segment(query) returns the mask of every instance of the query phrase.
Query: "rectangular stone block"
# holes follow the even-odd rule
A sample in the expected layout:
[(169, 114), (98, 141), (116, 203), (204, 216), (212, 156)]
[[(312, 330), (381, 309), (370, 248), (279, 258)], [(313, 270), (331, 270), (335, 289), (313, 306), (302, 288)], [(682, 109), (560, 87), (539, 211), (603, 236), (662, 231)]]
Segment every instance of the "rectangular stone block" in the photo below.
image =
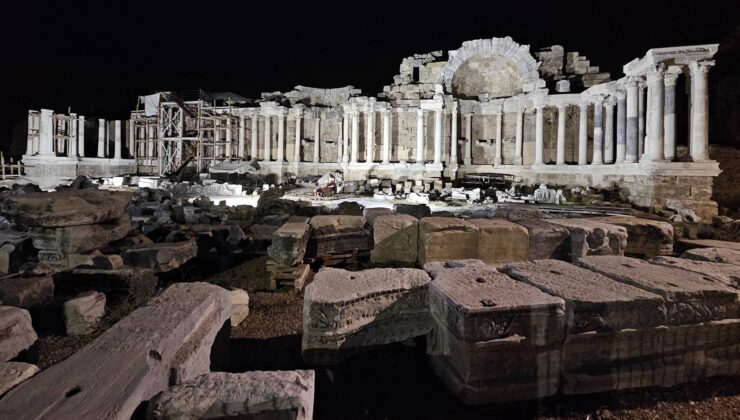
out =
[(419, 220), (418, 260), (421, 266), (433, 261), (441, 261), (465, 259), (478, 259), (479, 228), (468, 221), (449, 217), (426, 217)]
[(516, 222), (528, 229), (529, 241), (529, 258), (533, 260), (548, 259), (560, 259), (564, 260), (569, 259), (570, 253), (570, 233), (567, 228), (553, 224), (541, 219), (526, 219)]
[(736, 265), (740, 266), (740, 249), (735, 250), (727, 247), (716, 247), (701, 247), (687, 250), (680, 256), (683, 258), (702, 261), (716, 262)]
[(268, 255), (275, 261), (280, 264), (287, 266), (292, 266), (302, 262), (306, 251), (306, 247), (310, 236), (310, 226), (308, 223), (309, 218), (294, 216), (281, 226), (273, 235), (271, 244), (267, 250)]
[(580, 259), (579, 265), (595, 272), (600, 273), (620, 282), (625, 283), (662, 296), (665, 301), (668, 324), (673, 325), (694, 323), (727, 318), (736, 318), (740, 313), (737, 292), (720, 283), (712, 277), (689, 271), (652, 264), (635, 258), (615, 256), (594, 256)]
[(365, 228), (365, 222), (363, 216), (327, 215), (315, 216), (310, 219), (310, 223), (312, 231), (307, 254), (311, 256), (318, 256), (336, 254), (350, 253), (355, 251), (368, 250), (372, 247), (372, 239), (370, 234)]
[(417, 260), (418, 234), (419, 230), (418, 225), (418, 220), (413, 216), (402, 214), (391, 214), (376, 217), (373, 226), (373, 232), (374, 244), (371, 254), (371, 261), (375, 263), (384, 263), (397, 262), (414, 264)]
[(546, 293), (562, 298), (566, 303), (568, 333), (573, 334), (590, 331), (620, 330), (626, 328), (638, 328), (662, 325), (666, 320), (665, 309), (662, 298), (658, 295), (614, 280), (598, 273), (559, 260), (540, 260), (535, 262), (512, 264), (505, 267), (501, 270), (511, 277), (536, 287)]
[(723, 284), (733, 289), (740, 290), (740, 265), (726, 264), (727, 263), (696, 260), (664, 256), (650, 258), (649, 262), (655, 264), (668, 267), (672, 267), (708, 275), (718, 280)]
[(660, 221), (628, 216), (610, 216), (596, 218), (595, 220), (624, 227), (628, 232), (627, 245), (624, 251), (629, 254), (650, 257), (661, 255), (670, 255), (673, 251), (673, 226), (669, 223)]
[(111, 242), (125, 237), (131, 231), (131, 226), (128, 216), (111, 222), (98, 224), (81, 225), (47, 228), (32, 228), (31, 233), (34, 247), (43, 250), (58, 250), (66, 254), (90, 252), (102, 248)]
[(527, 261), (529, 258), (529, 236), (526, 228), (520, 225), (501, 219), (472, 219), (468, 221), (478, 227), (479, 231), (478, 258), (486, 264), (493, 265), (497, 267), (514, 262)]
[(54, 296), (54, 283), (51, 276), (42, 276), (38, 277), (11, 277), (0, 281), (0, 302), (5, 305), (23, 308), (29, 308), (41, 306), (51, 302)]
[(571, 248), (570, 252), (571, 260), (575, 262), (579, 258), (591, 255), (624, 255), (624, 251), (627, 243), (627, 230), (623, 227), (597, 221), (593, 219), (581, 218), (573, 219), (548, 219), (548, 222), (568, 229), (570, 233), (570, 240)]

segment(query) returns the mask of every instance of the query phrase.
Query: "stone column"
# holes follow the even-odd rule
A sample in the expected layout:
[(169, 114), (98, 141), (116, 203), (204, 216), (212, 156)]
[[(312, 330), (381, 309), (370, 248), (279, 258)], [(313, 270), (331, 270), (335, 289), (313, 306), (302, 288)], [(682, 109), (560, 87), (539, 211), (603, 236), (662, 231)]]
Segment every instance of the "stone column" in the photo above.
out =
[[(78, 153), (81, 158), (85, 156), (85, 116), (78, 116)], [(131, 129), (133, 133), (133, 122), (131, 121), (132, 127)], [(132, 152), (133, 154), (133, 147)]]
[(264, 156), (263, 161), (270, 161), (271, 159), (271, 115), (265, 115), (264, 122), (265, 120), (264, 133), (264, 144), (263, 146), (264, 150), (263, 152)]
[(366, 163), (372, 163), (374, 159), (375, 133), (375, 115), (370, 105), (365, 113), (366, 117), (366, 136), (365, 143), (366, 147), (365, 152), (365, 159)]
[[(215, 142), (213, 157), (214, 155), (214, 159), (219, 157), (223, 146), (225, 148), (224, 146), (220, 145), (221, 141), (221, 121), (217, 118), (214, 122), (214, 144)], [(215, 161), (211, 161), (211, 165), (215, 163)]]
[(281, 110), (277, 117), (278, 118), (277, 149), (277, 156), (276, 161), (282, 164), (285, 160), (284, 152), (285, 148), (285, 116), (286, 114), (284, 110)]
[[(134, 121), (130, 118), (126, 123), (127, 130), (128, 146), (128, 152), (129, 158), (135, 158), (136, 150), (135, 134)], [(180, 133), (180, 141), (182, 141), (183, 130), (181, 128)], [(182, 123), (184, 119), (184, 116), (181, 120), (181, 126), (182, 128)], [(84, 157), (84, 152), (79, 154)], [(82, 118), (84, 123), (84, 117), (82, 117)], [(84, 146), (82, 150), (84, 151)], [(182, 148), (179, 149), (182, 150)]]
[(627, 129), (626, 104), (626, 93), (619, 91), (617, 94), (617, 118), (616, 141), (616, 163), (621, 163), (625, 161), (626, 147), (626, 133)]
[(382, 110), (381, 112), (383, 125), (382, 130), (383, 151), (382, 162), (384, 164), (390, 164), (390, 110)]
[(349, 156), (350, 152), (349, 148), (350, 128), (350, 119), (346, 113), (344, 113), (343, 118), (343, 140), (342, 138), (343, 145), (342, 162), (346, 164), (349, 162)]
[(715, 61), (704, 61), (700, 62), (693, 62), (689, 64), (690, 75), (691, 79), (691, 94), (690, 145), (690, 152), (692, 160), (696, 162), (709, 160), (708, 147), (708, 73)]
[(472, 141), (473, 143), (472, 134), (472, 114), (468, 114), (465, 116), (466, 120), (466, 141), (464, 151), (464, 165), (472, 165)]
[(321, 116), (320, 112), (317, 111), (315, 115), (314, 126), (314, 138), (313, 159), (313, 163), (320, 163), (320, 134)]
[(416, 136), (417, 140), (416, 151), (416, 164), (424, 164), (424, 110), (418, 107), (417, 112), (417, 131)]
[(68, 157), (78, 157), (78, 124), (77, 115), (73, 113), (69, 115), (72, 117), (70, 129), (70, 145), (68, 149)]
[(556, 157), (556, 165), (565, 165), (565, 131), (566, 127), (567, 105), (561, 103), (558, 107), (558, 123), (557, 134)]
[(637, 148), (637, 158), (639, 159), (644, 152), (645, 132), (645, 115), (646, 111), (645, 102), (645, 92), (646, 86), (643, 80), (639, 78), (638, 85), (639, 90), (638, 103), (638, 132), (637, 141), (638, 139)]
[(646, 144), (646, 149), (641, 161), (661, 161), (664, 159), (663, 148), (664, 144), (663, 133), (663, 103), (664, 95), (663, 91), (664, 85), (664, 75), (665, 69), (663, 65), (656, 65), (651, 68), (647, 76), (650, 92), (649, 110), (650, 128)]
[(604, 133), (604, 162), (608, 164), (614, 163), (614, 108), (616, 104), (614, 98), (610, 97), (604, 103), (605, 110)]
[(516, 131), (515, 156), (514, 163), (517, 165), (523, 165), (523, 123), (524, 113), (526, 108), (520, 105), (517, 110)]
[(451, 123), (450, 146), (450, 154), (449, 161), (451, 165), (458, 165), (458, 126), (458, 105), (457, 101), (453, 101), (451, 107)]
[(239, 158), (245, 158), (245, 146), (246, 130), (245, 123), (246, 123), (244, 115), (240, 115), (239, 120), (239, 138), (237, 156)]
[[(39, 116), (39, 155), (54, 155), (53, 140), (53, 110), (41, 109)], [(103, 122), (103, 134), (104, 132), (104, 120)]]
[(231, 146), (232, 142), (232, 120), (231, 115), (228, 115), (226, 121), (226, 129), (225, 144), (224, 153), (226, 158), (230, 158), (232, 154)]
[(32, 114), (30, 110), (28, 114), (27, 125), (28, 130), (27, 141), (27, 147), (25, 155), (29, 156), (34, 154), (34, 149), (33, 138), (30, 134), (34, 127), (34, 119), (35, 121), (34, 114)]
[(359, 112), (354, 110), (353, 110), (351, 114), (351, 121), (352, 125), (351, 130), (351, 146), (352, 150), (351, 155), (351, 163), (357, 163), (358, 159), (359, 151)]
[(503, 139), (502, 141), (503, 133), (503, 111), (501, 108), (497, 111), (496, 134), (495, 153), (494, 162), (494, 166), (498, 166), (502, 165), (502, 147)]
[(342, 124), (339, 125), (338, 130), (338, 136), (336, 140), (337, 148), (337, 158), (336, 163), (340, 164), (342, 162), (343, 152), (344, 154), (343, 148), (343, 121), (341, 121)]
[(624, 162), (631, 163), (637, 162), (639, 142), (639, 104), (639, 86), (638, 79), (634, 77), (628, 77), (626, 84), (625, 82), (626, 92), (626, 134), (625, 157)]
[(671, 161), (675, 159), (676, 155), (676, 141), (675, 137), (676, 133), (675, 104), (675, 87), (679, 73), (671, 71), (665, 74), (664, 83), (665, 90), (664, 95), (664, 156), (666, 160)]
[(603, 129), (603, 115), (604, 103), (603, 105), (604, 97), (601, 95), (597, 95), (594, 99), (594, 120), (593, 127), (594, 131), (593, 138), (593, 148), (592, 165), (598, 165), (603, 164), (603, 138), (604, 134)]
[[(105, 151), (106, 123), (104, 119), (99, 119), (98, 133), (97, 154), (97, 158), (105, 158)], [(43, 109), (42, 111), (42, 117), (43, 115)], [(148, 155), (151, 156), (151, 154)]]
[(250, 160), (258, 160), (258, 138), (259, 118), (258, 114), (251, 117), (251, 139), (250, 156)]
[(535, 110), (536, 114), (535, 123), (535, 156), (534, 165), (543, 165), (544, 163), (543, 157), (544, 153), (544, 139), (543, 135), (544, 117), (543, 113), (544, 109), (544, 105), (540, 103), (535, 104)]
[(117, 119), (114, 123), (114, 160), (121, 160), (121, 151), (122, 147), (121, 138), (121, 121)]
[(588, 107), (588, 103), (583, 102), (579, 104), (579, 131), (578, 154), (578, 165), (587, 165), (587, 146), (588, 136), (587, 125)]
[(295, 125), (295, 141), (294, 148), (293, 163), (296, 164), (300, 163), (301, 159), (301, 146), (302, 142), (301, 139), (301, 128), (303, 112), (301, 108), (296, 108)]
[(443, 122), (442, 119), (443, 113), (442, 104), (439, 104), (438, 108), (434, 110), (435, 123), (434, 128), (434, 158), (433, 165), (442, 165), (442, 126)]

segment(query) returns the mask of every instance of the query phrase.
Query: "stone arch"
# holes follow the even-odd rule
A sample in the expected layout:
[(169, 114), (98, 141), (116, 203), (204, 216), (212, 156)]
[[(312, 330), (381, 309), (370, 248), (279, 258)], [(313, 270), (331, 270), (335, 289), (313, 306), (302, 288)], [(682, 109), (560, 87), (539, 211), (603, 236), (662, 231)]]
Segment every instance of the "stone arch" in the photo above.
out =
[[(536, 83), (539, 79), (538, 64), (529, 52), (529, 46), (519, 44), (513, 41), (511, 37), (499, 38), (494, 37), (490, 39), (481, 39), (464, 42), (460, 48), (448, 52), (448, 61), (441, 73), (441, 82), (445, 87), (446, 92), (453, 93), (453, 79), (458, 70), (470, 71), (471, 64), (492, 66), (506, 71), (508, 78), (505, 84), (519, 83), (519, 87), (510, 91), (503, 91), (497, 92), (498, 96), (509, 96), (518, 93), (531, 91), (536, 87)], [(464, 96), (470, 96), (470, 92), (464, 92)]]

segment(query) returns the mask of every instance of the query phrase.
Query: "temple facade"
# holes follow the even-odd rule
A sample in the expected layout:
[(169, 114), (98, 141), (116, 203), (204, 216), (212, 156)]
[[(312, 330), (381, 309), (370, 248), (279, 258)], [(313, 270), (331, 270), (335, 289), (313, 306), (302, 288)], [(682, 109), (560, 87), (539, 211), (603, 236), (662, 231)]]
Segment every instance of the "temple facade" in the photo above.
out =
[[(29, 176), (112, 175), (126, 173), (167, 175), (187, 163), (206, 171), (215, 165), (236, 167), (243, 161), (255, 161), (262, 174), (319, 175), (340, 167), (348, 179), (383, 178), (398, 179), (456, 178), (468, 173), (510, 173), (525, 183), (571, 186), (620, 187), (624, 196), (637, 205), (654, 209), (670, 206), (688, 207), (704, 218), (717, 214), (717, 204), (711, 201), (712, 181), (720, 172), (719, 165), (708, 157), (708, 76), (718, 44), (651, 49), (623, 67), (624, 75), (615, 80), (577, 52), (567, 52), (559, 45), (533, 52), (508, 37), (466, 41), (456, 50), (415, 55), (402, 60), (398, 76), (376, 96), (366, 96), (351, 86), (326, 90), (300, 86), (289, 92), (264, 93), (258, 101), (230, 95), (160, 93), (143, 97), (128, 121), (85, 121), (83, 116), (56, 114), (49, 110), (30, 111), (28, 143), (24, 164)], [(85, 134), (98, 137), (96, 150), (85, 150)]]

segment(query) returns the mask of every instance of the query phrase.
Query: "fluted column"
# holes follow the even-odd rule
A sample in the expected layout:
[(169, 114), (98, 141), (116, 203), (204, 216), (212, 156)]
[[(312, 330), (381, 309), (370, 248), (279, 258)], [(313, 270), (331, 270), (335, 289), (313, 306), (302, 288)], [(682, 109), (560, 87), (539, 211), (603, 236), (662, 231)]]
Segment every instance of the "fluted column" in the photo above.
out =
[(442, 165), (442, 128), (443, 120), (442, 122), (443, 110), (441, 104), (438, 108), (434, 110), (435, 123), (434, 128), (434, 165)]
[(639, 159), (644, 152), (646, 116), (645, 95), (646, 86), (643, 80), (639, 79), (638, 82), (639, 93), (638, 98), (638, 129), (637, 158)]
[(502, 108), (499, 108), (496, 114), (497, 118), (496, 127), (495, 154), (494, 159), (494, 166), (500, 166), (503, 161), (503, 118), (504, 114)]
[(271, 116), (266, 114), (264, 118), (265, 124), (264, 129), (263, 160), (266, 161), (271, 161)]
[(351, 157), (351, 163), (357, 163), (358, 159), (359, 149), (359, 111), (353, 111), (351, 115), (351, 121), (352, 125), (351, 130), (351, 146), (352, 150)]
[(382, 128), (382, 136), (383, 148), (382, 163), (386, 164), (390, 163), (390, 110), (381, 110), (382, 120), (383, 125)]
[(593, 126), (594, 130), (593, 139), (593, 148), (592, 165), (598, 165), (603, 164), (603, 143), (604, 139), (603, 124), (604, 97), (601, 95), (597, 95), (594, 99), (594, 119)]
[(472, 141), (473, 143), (472, 134), (472, 114), (465, 114), (466, 122), (466, 141), (464, 151), (464, 165), (472, 165)]
[(342, 141), (343, 145), (342, 149), (342, 162), (346, 164), (349, 162), (349, 158), (350, 152), (349, 148), (350, 128), (350, 119), (345, 111), (343, 115), (343, 136)]
[(557, 133), (556, 156), (556, 165), (565, 165), (565, 131), (566, 127), (567, 105), (561, 103), (558, 107), (558, 124)]
[(295, 139), (293, 159), (293, 163), (297, 164), (301, 162), (301, 143), (302, 145), (301, 135), (302, 131), (301, 128), (303, 112), (301, 108), (296, 108), (295, 125)]
[(375, 114), (371, 107), (366, 112), (366, 140), (365, 161), (368, 163), (372, 163), (374, 159), (375, 133)]
[(417, 111), (417, 131), (416, 135), (417, 139), (416, 152), (416, 164), (424, 164), (424, 111), (420, 107)]
[(626, 93), (621, 91), (617, 92), (617, 107), (616, 140), (616, 163), (621, 163), (625, 161), (626, 147), (627, 117), (626, 114)]
[(588, 132), (587, 128), (588, 106), (588, 102), (583, 102), (579, 104), (579, 130), (578, 153), (578, 165), (587, 165), (587, 150)]
[(232, 154), (231, 146), (232, 144), (232, 119), (230, 115), (226, 118), (226, 129), (225, 144), (225, 148), (224, 153), (226, 158), (230, 158)]
[[(104, 119), (99, 119), (98, 131), (97, 154), (97, 158), (105, 158), (105, 151), (106, 123)], [(43, 116), (43, 110), (42, 111), (42, 118)], [(153, 156), (150, 153), (149, 156)], [(42, 121), (43, 124), (43, 118)]]
[(241, 158), (245, 157), (245, 151), (246, 129), (246, 125), (245, 127), (246, 121), (244, 115), (240, 115), (239, 120), (239, 136), (238, 147), (237, 158)]
[(313, 159), (313, 163), (320, 163), (320, 136), (321, 116), (320, 112), (316, 112), (315, 116), (314, 125), (314, 139)]
[[(81, 158), (85, 156), (85, 116), (79, 116), (78, 121), (78, 153)], [(133, 123), (131, 128), (133, 131)], [(133, 146), (132, 148), (132, 155), (133, 153)]]
[(70, 141), (70, 145), (68, 155), (68, 157), (78, 157), (78, 124), (77, 115), (71, 112), (70, 117), (72, 117), (70, 131), (71, 136)]
[(544, 163), (543, 154), (544, 156), (544, 138), (543, 134), (544, 120), (544, 105), (540, 103), (535, 104), (535, 110), (536, 114), (535, 119), (535, 156), (534, 165), (543, 165)]
[(678, 76), (678, 72), (667, 72), (664, 78), (664, 89), (665, 87), (664, 98), (664, 156), (666, 160), (671, 161), (675, 159), (676, 155), (676, 137), (675, 96), (675, 88)]
[(614, 98), (610, 97), (604, 103), (605, 110), (604, 133), (604, 162), (608, 164), (614, 163), (614, 108), (616, 104)]
[(258, 114), (251, 117), (251, 136), (250, 159), (253, 160), (258, 160), (258, 138), (259, 118)]
[(458, 163), (458, 108), (458, 104), (456, 100), (454, 100), (451, 105), (451, 123), (450, 146), (450, 155), (449, 160), (451, 165), (457, 165)]
[(285, 124), (285, 111), (281, 111), (277, 117), (278, 121), (277, 146), (277, 156), (276, 160), (282, 164), (285, 160)]
[(630, 76), (625, 84), (626, 90), (626, 145), (624, 162), (631, 163), (636, 162), (638, 157), (639, 137), (639, 86), (638, 79)]
[(121, 121), (117, 119), (114, 123), (114, 159), (119, 160), (121, 159), (122, 142), (121, 141)]
[(662, 161), (664, 158), (663, 150), (664, 146), (663, 131), (663, 105), (664, 95), (663, 91), (664, 85), (664, 75), (665, 69), (663, 65), (657, 65), (652, 67), (648, 73), (647, 80), (650, 89), (649, 114), (650, 124), (645, 153), (640, 161)]
[(517, 109), (516, 131), (515, 154), (514, 163), (517, 165), (523, 165), (523, 123), (524, 113), (526, 108), (520, 105)]
[[(54, 155), (53, 140), (53, 110), (41, 109), (39, 116), (39, 155)], [(103, 122), (103, 128), (104, 126), (104, 120)]]
[(344, 121), (342, 120), (338, 129), (337, 137), (336, 141), (337, 147), (337, 158), (336, 163), (340, 164), (342, 162), (344, 150), (343, 145), (343, 132), (344, 128), (343, 127)]
[(714, 61), (703, 61), (701, 62), (693, 62), (689, 64), (692, 94), (691, 95), (691, 118), (690, 122), (691, 126), (690, 131), (691, 136), (690, 141), (691, 145), (690, 152), (692, 160), (696, 162), (709, 160), (708, 147), (708, 73), (710, 69), (714, 64)]

